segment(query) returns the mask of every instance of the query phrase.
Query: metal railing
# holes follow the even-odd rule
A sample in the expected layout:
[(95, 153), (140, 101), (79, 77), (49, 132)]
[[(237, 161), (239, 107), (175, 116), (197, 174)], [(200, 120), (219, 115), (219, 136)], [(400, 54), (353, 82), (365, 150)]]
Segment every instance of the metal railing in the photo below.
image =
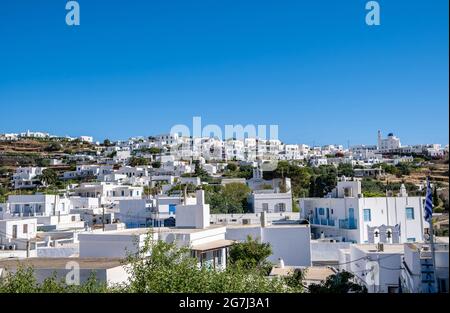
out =
[(339, 219), (339, 228), (344, 229), (357, 229), (357, 223), (356, 219), (352, 218), (349, 218), (345, 219)]

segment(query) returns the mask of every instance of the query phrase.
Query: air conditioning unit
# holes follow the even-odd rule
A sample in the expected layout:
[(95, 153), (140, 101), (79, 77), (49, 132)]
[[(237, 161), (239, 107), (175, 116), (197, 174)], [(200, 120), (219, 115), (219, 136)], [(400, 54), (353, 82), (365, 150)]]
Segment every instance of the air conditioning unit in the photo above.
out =
[(242, 223), (243, 225), (247, 225), (251, 224), (251, 220), (249, 219), (242, 219)]

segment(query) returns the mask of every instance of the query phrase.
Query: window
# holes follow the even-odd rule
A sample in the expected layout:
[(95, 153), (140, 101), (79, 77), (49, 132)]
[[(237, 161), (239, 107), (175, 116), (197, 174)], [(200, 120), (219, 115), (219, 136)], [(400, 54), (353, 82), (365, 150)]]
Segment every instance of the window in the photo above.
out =
[(319, 215), (324, 215), (324, 208), (319, 208)]
[(13, 225), (12, 230), (12, 238), (15, 239), (17, 238), (17, 225)]
[(364, 221), (366, 222), (370, 222), (371, 220), (371, 210), (369, 209), (364, 209), (363, 211), (364, 217)]
[(28, 232), (28, 224), (23, 224), (23, 234), (27, 234)]
[(388, 293), (398, 293), (398, 287), (396, 286), (388, 286)]
[(286, 210), (286, 208), (285, 203), (279, 203), (278, 206), (279, 212), (285, 212)]
[(448, 288), (447, 289), (448, 284), (448, 280), (446, 279), (444, 279), (438, 278), (438, 284), (439, 292), (444, 293), (446, 293)]
[(407, 220), (414, 220), (414, 208), (408, 207), (410, 208), (406, 208), (406, 216)]
[(407, 242), (411, 242), (412, 243), (416, 242), (416, 238), (412, 237), (411, 238), (407, 238)]

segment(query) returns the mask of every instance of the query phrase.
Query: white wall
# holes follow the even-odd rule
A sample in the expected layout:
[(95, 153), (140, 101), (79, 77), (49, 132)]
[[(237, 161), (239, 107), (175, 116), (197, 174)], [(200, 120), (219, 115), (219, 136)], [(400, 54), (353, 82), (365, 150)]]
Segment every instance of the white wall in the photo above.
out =
[(79, 234), (78, 237), (79, 242), (80, 258), (93, 257), (126, 258), (129, 253), (137, 253), (144, 243), (145, 235), (141, 235), (109, 234), (89, 234)]
[(300, 225), (283, 225), (275, 226), (273, 225), (268, 227), (252, 226), (244, 226), (240, 227), (236, 226), (231, 227), (227, 227), (226, 239), (230, 240), (245, 241), (249, 235), (254, 239), (258, 239), (271, 245), (273, 253), (269, 258), (270, 261), (274, 263), (278, 263), (278, 258), (282, 258), (286, 266), (311, 266), (310, 228), (308, 226)]
[(269, 213), (280, 212), (278, 205), (282, 203), (285, 208), (285, 212), (292, 212), (292, 197), (291, 193), (254, 193), (249, 196), (249, 202), (252, 206), (253, 213), (259, 213), (263, 211), (264, 204), (267, 204), (268, 210)]

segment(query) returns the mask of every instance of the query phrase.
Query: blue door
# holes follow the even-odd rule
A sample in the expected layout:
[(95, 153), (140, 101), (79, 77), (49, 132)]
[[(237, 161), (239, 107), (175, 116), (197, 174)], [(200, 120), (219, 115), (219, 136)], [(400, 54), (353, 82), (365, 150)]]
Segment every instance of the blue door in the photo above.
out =
[(354, 215), (354, 208), (349, 208), (349, 212), (348, 225), (349, 229), (356, 229), (356, 225)]

